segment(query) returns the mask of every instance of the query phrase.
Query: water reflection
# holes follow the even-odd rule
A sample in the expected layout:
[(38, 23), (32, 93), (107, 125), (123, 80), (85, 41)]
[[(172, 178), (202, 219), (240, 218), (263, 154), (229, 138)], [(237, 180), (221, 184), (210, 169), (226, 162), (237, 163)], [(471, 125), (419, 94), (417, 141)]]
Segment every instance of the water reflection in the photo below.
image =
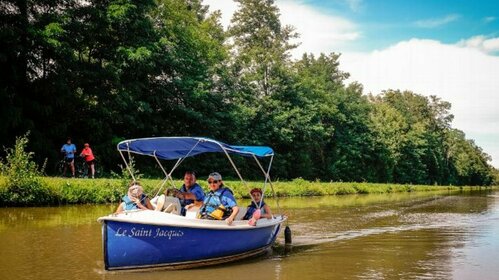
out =
[[(0, 237), (4, 246), (0, 253), (0, 279), (65, 279), (69, 278), (90, 279), (184, 279), (199, 277), (219, 279), (468, 279), (494, 279), (499, 272), (495, 265), (499, 255), (499, 193), (469, 193), (461, 194), (444, 192), (440, 193), (425, 193), (306, 198), (293, 198), (281, 200), (281, 207), (291, 216), (290, 225), (293, 231), (293, 247), (276, 246), (271, 254), (257, 258), (236, 263), (184, 271), (108, 272), (103, 270), (101, 246), (101, 229), (95, 218), (110, 213), (115, 209), (115, 205), (38, 208), (0, 208)], [(282, 233), (278, 241), (283, 244)]]
[(0, 208), (0, 233), (8, 228), (9, 229), (19, 227), (23, 228), (27, 227), (32, 228), (37, 228), (63, 226), (71, 226), (95, 224), (97, 217), (111, 213), (117, 208), (113, 205), (83, 205), (81, 206), (47, 207), (5, 208)]

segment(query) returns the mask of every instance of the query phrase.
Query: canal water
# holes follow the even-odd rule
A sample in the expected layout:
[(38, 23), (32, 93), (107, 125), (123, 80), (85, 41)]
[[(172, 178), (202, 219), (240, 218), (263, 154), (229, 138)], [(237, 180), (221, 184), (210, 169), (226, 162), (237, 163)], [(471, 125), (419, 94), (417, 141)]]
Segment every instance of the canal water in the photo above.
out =
[[(177, 271), (107, 272), (103, 270), (100, 226), (96, 219), (115, 210), (115, 205), (36, 208), (0, 208), (0, 280), (19, 279), (117, 279), (121, 280), (158, 279), (307, 279), (499, 279), (499, 192), (476, 191), (461, 193), (438, 192), (371, 195), (360, 195), (280, 199), (280, 206), (290, 217), (289, 225), (293, 233), (293, 245), (285, 247), (282, 232), (273, 251), (265, 256), (229, 264), (196, 269)], [(275, 201), (268, 200), (268, 204), (274, 205), (273, 210), (278, 210)]]

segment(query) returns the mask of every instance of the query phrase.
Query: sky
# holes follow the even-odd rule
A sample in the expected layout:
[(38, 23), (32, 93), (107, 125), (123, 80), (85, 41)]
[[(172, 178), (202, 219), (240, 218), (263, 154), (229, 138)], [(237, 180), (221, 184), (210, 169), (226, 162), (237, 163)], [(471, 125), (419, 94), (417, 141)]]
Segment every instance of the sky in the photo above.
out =
[[(499, 169), (499, 1), (479, 0), (432, 0), (410, 1), (388, 0), (275, 0), (276, 4), (280, 10), (281, 23), (294, 26), (300, 36), (297, 40), (300, 44), (298, 48), (292, 51), (292, 56), (298, 59), (304, 52), (316, 54), (336, 52), (341, 53), (340, 69), (352, 74), (347, 83), (357, 81), (363, 85), (365, 93), (379, 94), (382, 90), (391, 89), (409, 90), (426, 96), (434, 95), (452, 103), (451, 113), (455, 115), (453, 127), (464, 131), (468, 139), (473, 139), (492, 159), (491, 164)], [(231, 0), (204, 0), (204, 4), (210, 5), (210, 11), (219, 10), (223, 13), (221, 21), (225, 28), (229, 27), (232, 14), (237, 10), (237, 4)]]

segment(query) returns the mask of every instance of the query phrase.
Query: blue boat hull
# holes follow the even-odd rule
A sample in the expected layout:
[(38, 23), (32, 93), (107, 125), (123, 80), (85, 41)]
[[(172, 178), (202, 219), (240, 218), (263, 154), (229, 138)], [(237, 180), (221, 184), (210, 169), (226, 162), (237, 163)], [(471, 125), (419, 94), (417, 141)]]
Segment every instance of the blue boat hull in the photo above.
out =
[(168, 266), (179, 268), (197, 266), (229, 261), (255, 255), (270, 247), (275, 240), (281, 224), (276, 224), (265, 227), (260, 227), (249, 229), (220, 229), (198, 228), (152, 225), (108, 220), (103, 222), (103, 239), (105, 267), (107, 270), (145, 268)]

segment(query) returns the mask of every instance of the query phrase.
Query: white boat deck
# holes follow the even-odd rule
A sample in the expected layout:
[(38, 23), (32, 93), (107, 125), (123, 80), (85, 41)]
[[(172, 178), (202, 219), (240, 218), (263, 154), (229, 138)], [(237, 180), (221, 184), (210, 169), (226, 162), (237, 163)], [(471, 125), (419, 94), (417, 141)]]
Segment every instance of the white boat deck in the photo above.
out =
[(256, 226), (249, 225), (247, 220), (236, 220), (229, 226), (226, 221), (210, 220), (193, 218), (189, 218), (174, 214), (150, 210), (136, 210), (134, 211), (127, 211), (123, 213), (115, 214), (101, 217), (97, 220), (100, 222), (109, 221), (143, 224), (161, 226), (170, 226), (196, 228), (218, 229), (229, 230), (243, 230), (254, 229), (276, 225), (286, 221), (287, 217), (282, 215), (278, 215), (271, 219), (262, 218), (258, 220)]

